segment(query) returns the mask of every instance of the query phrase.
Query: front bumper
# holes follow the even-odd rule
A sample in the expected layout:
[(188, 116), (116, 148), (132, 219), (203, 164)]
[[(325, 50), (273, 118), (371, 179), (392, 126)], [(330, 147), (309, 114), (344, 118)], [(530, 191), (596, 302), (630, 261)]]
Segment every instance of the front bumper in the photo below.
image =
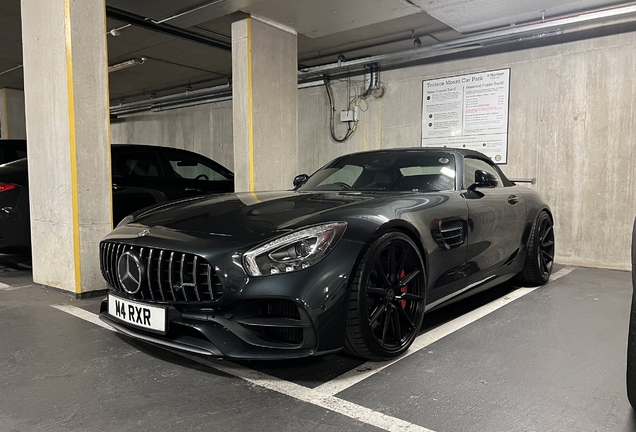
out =
[[(306, 316), (298, 322), (282, 319), (272, 320), (249, 316), (254, 314), (255, 305), (239, 307), (231, 313), (218, 313), (209, 308), (185, 309), (167, 306), (168, 323), (166, 334), (159, 334), (135, 327), (108, 314), (108, 299), (103, 299), (100, 308), (100, 319), (127, 336), (157, 345), (207, 356), (248, 360), (261, 359), (287, 359), (307, 357), (316, 354), (317, 343), (315, 330)], [(260, 335), (263, 325), (272, 327), (277, 323), (287, 325), (293, 325), (303, 332), (302, 343), (281, 343)]]
[[(168, 327), (165, 334), (158, 334), (141, 329), (108, 314), (108, 306), (106, 300), (101, 307), (101, 318), (130, 336), (156, 344), (211, 356), (238, 359), (288, 359), (305, 357), (339, 350), (344, 346), (348, 293), (351, 277), (364, 244), (343, 238), (334, 250), (318, 264), (297, 272), (252, 278), (248, 277), (238, 262), (241, 253), (234, 238), (194, 236), (176, 232), (151, 229), (150, 234), (140, 237), (129, 226), (114, 231), (102, 244), (121, 245), (138, 252), (149, 270), (143, 278), (148, 280), (144, 286), (159, 286), (157, 274), (172, 275), (171, 284), (161, 283), (164, 291), (144, 291), (144, 295), (129, 296), (120, 289), (110, 291), (115, 295), (128, 300), (168, 308)], [(107, 246), (101, 250), (102, 271), (109, 284), (115, 281), (113, 263), (125, 248)], [(206, 281), (205, 289), (198, 292), (175, 285), (181, 281)], [(189, 294), (184, 297), (170, 291), (170, 285)], [(160, 252), (167, 244), (175, 253), (164, 251), (162, 261)], [(214, 272), (216, 279), (210, 280), (205, 273)], [(201, 263), (206, 263), (202, 269), (198, 270)], [(193, 256), (199, 257), (196, 265)], [(212, 287), (208, 296), (203, 295)], [(191, 272), (197, 272), (194, 278)]]

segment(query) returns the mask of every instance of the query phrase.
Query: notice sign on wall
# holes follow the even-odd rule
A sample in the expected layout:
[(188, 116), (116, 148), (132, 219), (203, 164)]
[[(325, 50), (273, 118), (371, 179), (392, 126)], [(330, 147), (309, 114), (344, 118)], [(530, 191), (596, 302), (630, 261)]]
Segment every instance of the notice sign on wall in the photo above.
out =
[(496, 163), (505, 164), (507, 159), (510, 77), (510, 68), (493, 71), (447, 78), (423, 81), (423, 100), (422, 147), (442, 147), (465, 148), (479, 151), (487, 155)]

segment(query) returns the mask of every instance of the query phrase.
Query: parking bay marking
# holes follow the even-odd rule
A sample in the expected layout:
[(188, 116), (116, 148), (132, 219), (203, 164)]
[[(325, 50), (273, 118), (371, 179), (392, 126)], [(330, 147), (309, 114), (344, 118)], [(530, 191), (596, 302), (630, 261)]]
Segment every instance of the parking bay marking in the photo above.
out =
[(265, 388), (343, 415), (390, 432), (435, 432), (430, 429), (390, 416), (332, 395), (327, 395), (307, 387), (271, 376), (264, 373), (229, 362), (216, 362), (186, 354), (177, 353), (181, 355), (230, 375), (240, 378), (251, 383)]
[(60, 305), (50, 305), (54, 308), (84, 320), (92, 323), (106, 329), (116, 332), (114, 328), (105, 323), (100, 320), (98, 315), (75, 306), (59, 304)]
[[(358, 383), (402, 359), (441, 339), (537, 289), (536, 288), (520, 288), (507, 295), (427, 332), (417, 338), (409, 350), (399, 358), (385, 362), (369, 362), (313, 389), (274, 377), (258, 371), (227, 361), (223, 362), (212, 361), (169, 349), (169, 351), (264, 388), (332, 411), (390, 432), (435, 432), (431, 430), (342, 399), (334, 395)], [(52, 307), (117, 333), (115, 329), (102, 322), (97, 315), (80, 308), (68, 305), (52, 305)], [(565, 268), (552, 275), (550, 283), (572, 272), (575, 268)]]
[[(336, 397), (331, 395), (326, 395), (309, 388), (271, 376), (261, 372), (227, 361), (212, 361), (167, 348), (164, 349), (181, 356), (205, 365), (227, 374), (259, 386), (310, 404), (341, 414), (345, 416), (390, 432), (435, 432), (430, 429), (393, 417)], [(67, 305), (50, 305), (54, 308), (117, 333), (117, 330), (103, 322), (99, 319), (98, 315), (75, 306)]]
[[(426, 332), (417, 338), (406, 353), (395, 359), (383, 362), (368, 362), (364, 364), (314, 388), (314, 390), (327, 395), (335, 395), (364, 380), (416, 352), (476, 321), (504, 306), (534, 291), (539, 287), (520, 288), (506, 295), (457, 318)], [(553, 274), (550, 280), (549, 284), (572, 272), (575, 268), (567, 267)]]
[(0, 283), (0, 291), (11, 291), (23, 288), (31, 287), (33, 285), (29, 285), (13, 286), (4, 283)]

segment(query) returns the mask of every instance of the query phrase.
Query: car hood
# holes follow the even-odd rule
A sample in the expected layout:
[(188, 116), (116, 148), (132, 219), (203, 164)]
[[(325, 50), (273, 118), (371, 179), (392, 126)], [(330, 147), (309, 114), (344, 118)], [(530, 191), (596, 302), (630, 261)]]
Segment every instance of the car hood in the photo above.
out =
[[(290, 230), (307, 225), (336, 220), (350, 220), (364, 215), (385, 214), (388, 207), (396, 202), (396, 194), (347, 192), (303, 192), (284, 191), (280, 192), (246, 193), (227, 194), (169, 203), (142, 213), (134, 219), (134, 223), (146, 227), (194, 233), (203, 233), (224, 236), (253, 237), (265, 236)], [(405, 199), (409, 193), (397, 194)]]

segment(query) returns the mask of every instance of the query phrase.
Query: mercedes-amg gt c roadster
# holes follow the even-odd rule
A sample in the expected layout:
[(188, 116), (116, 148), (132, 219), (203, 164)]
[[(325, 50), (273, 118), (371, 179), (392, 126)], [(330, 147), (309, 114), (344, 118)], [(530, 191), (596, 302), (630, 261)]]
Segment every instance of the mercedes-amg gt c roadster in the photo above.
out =
[(372, 151), (341, 156), (310, 175), (296, 176), (293, 191), (228, 194), (193, 198), (162, 204), (128, 216), (100, 243), (102, 274), (112, 288), (101, 306), (101, 319), (131, 337), (164, 346), (211, 356), (238, 359), (288, 359), (329, 353), (344, 349), (354, 355), (373, 360), (389, 359), (405, 352), (417, 336), (426, 312), (514, 278), (522, 286), (546, 284), (553, 268), (554, 246), (553, 218), (550, 209), (534, 190), (513, 184), (490, 159), (480, 153), (467, 150), (413, 148)]

